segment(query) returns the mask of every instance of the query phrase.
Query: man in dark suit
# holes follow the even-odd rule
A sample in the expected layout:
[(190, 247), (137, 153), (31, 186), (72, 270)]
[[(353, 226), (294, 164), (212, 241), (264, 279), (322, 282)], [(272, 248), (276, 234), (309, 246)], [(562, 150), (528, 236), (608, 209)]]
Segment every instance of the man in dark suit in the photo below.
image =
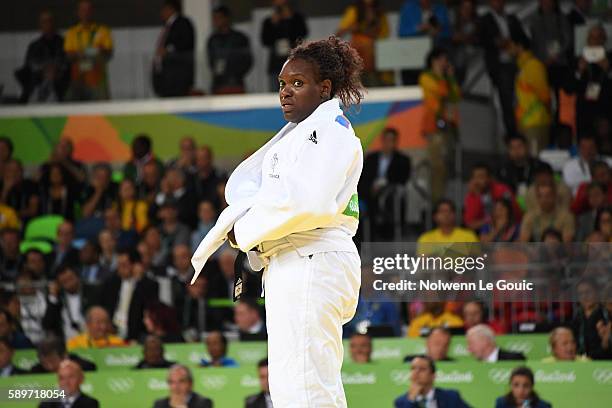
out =
[(80, 367), (76, 362), (69, 360), (65, 360), (61, 362), (58, 371), (58, 381), (59, 389), (64, 391), (65, 395), (60, 401), (46, 401), (40, 403), (39, 408), (98, 408), (99, 404), (97, 400), (81, 392), (80, 387), (84, 380), (84, 376)]
[(470, 406), (460, 397), (459, 391), (434, 387), (435, 373), (436, 369), (434, 361), (430, 358), (426, 356), (417, 356), (411, 361), (410, 384), (409, 389), (407, 393), (396, 398), (394, 408), (416, 408), (436, 406), (438, 408), (466, 408)]
[[(434, 327), (429, 333), (426, 340), (426, 355), (434, 361), (455, 361), (447, 355), (451, 341), (451, 334), (449, 330), (443, 327)], [(418, 355), (409, 355), (404, 358), (404, 361), (409, 363), (415, 358), (420, 356)]]
[(499, 348), (496, 344), (494, 332), (488, 325), (483, 324), (479, 324), (469, 329), (466, 333), (466, 339), (469, 352), (479, 361), (488, 362), (507, 361), (526, 360), (525, 356), (521, 353), (512, 352)]
[(272, 402), (269, 390), (268, 373), (268, 359), (262, 359), (258, 364), (258, 375), (261, 389), (260, 393), (248, 396), (245, 400), (245, 408), (273, 408)]
[(181, 3), (177, 0), (165, 0), (161, 10), (161, 16), (164, 26), (158, 40), (153, 65), (153, 88), (156, 94), (161, 97), (187, 96), (194, 84), (194, 47), (195, 39), (193, 26), (190, 20), (181, 14)]
[(480, 44), (484, 48), (486, 68), (492, 82), (498, 91), (507, 137), (516, 134), (516, 126), (514, 112), (514, 99), (515, 79), (517, 68), (513, 58), (509, 52), (510, 39), (520, 35), (525, 35), (523, 28), (517, 17), (505, 13), (505, 0), (489, 0), (491, 10), (480, 19), (478, 26), (478, 35)]
[(139, 254), (135, 251), (124, 250), (118, 253), (117, 270), (103, 285), (102, 293), (104, 294), (101, 304), (107, 310), (121, 337), (131, 340), (136, 340), (145, 330), (143, 320), (145, 303), (157, 301), (159, 296), (159, 284), (145, 276)]
[(177, 406), (186, 406), (189, 408), (212, 408), (213, 404), (212, 400), (193, 392), (193, 377), (190, 369), (184, 365), (176, 364), (169, 368), (167, 380), (170, 392), (170, 396), (166, 398), (156, 400), (154, 404), (153, 408), (169, 408)]
[(0, 337), (0, 377), (7, 377), (22, 374), (26, 374), (27, 372), (17, 367), (13, 364), (12, 360), (14, 353), (14, 349), (10, 341), (7, 337)]
[(393, 219), (395, 201), (392, 193), (381, 204), (380, 197), (398, 187), (405, 185), (411, 174), (411, 159), (397, 150), (398, 138), (398, 131), (393, 128), (386, 128), (382, 134), (382, 146), (380, 151), (371, 153), (365, 158), (361, 177), (358, 188), (359, 197), (363, 199), (366, 205), (366, 212), (369, 216), (375, 232), (393, 231), (393, 223), (403, 221)]
[(234, 307), (234, 320), (238, 328), (241, 341), (267, 340), (267, 332), (266, 327), (261, 315), (261, 310), (254, 298), (242, 297)]
[(54, 335), (48, 335), (38, 344), (37, 351), (39, 362), (34, 365), (30, 370), (30, 374), (49, 373), (57, 373), (61, 362), (66, 359), (72, 360), (80, 366), (83, 371), (96, 371), (97, 367), (94, 363), (79, 356), (73, 353), (67, 353), (63, 339), (60, 338)]
[(148, 335), (143, 342), (143, 358), (134, 369), (166, 368), (168, 368), (175, 364), (174, 362), (166, 360), (164, 357), (164, 349), (163, 344), (160, 338), (154, 335)]

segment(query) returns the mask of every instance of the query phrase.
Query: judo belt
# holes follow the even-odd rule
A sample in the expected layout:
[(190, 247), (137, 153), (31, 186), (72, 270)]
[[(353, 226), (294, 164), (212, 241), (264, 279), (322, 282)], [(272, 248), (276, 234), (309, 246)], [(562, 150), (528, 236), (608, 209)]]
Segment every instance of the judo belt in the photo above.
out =
[(245, 252), (240, 251), (237, 256), (235, 260), (234, 267), (234, 278), (233, 301), (235, 302), (240, 299), (243, 293), (244, 284), (244, 280), (245, 276), (243, 276), (244, 269), (244, 263), (247, 257)]

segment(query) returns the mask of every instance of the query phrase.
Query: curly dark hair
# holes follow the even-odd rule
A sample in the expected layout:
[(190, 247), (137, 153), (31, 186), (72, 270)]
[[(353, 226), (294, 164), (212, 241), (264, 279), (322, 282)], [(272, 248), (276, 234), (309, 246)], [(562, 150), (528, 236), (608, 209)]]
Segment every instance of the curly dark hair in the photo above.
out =
[(316, 74), (319, 80), (329, 79), (332, 84), (331, 94), (332, 98), (337, 96), (346, 108), (359, 104), (364, 97), (364, 88), (361, 82), (361, 75), (363, 68), (363, 61), (355, 49), (348, 42), (331, 35), (328, 39), (316, 41), (303, 42), (291, 50), (288, 59), (303, 59), (313, 64), (316, 68)]

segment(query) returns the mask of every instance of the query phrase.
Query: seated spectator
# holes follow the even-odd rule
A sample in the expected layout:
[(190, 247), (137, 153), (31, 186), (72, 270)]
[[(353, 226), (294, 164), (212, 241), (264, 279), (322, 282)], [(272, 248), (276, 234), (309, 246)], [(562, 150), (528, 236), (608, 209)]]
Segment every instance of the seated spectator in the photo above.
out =
[(80, 268), (78, 268), (78, 275), (83, 279), (84, 283), (92, 285), (99, 285), (109, 277), (111, 273), (111, 271), (100, 264), (99, 260), (100, 260), (98, 245), (90, 241), (86, 241), (79, 253)]
[(40, 167), (40, 178), (39, 182), (41, 186), (45, 186), (49, 184), (50, 180), (50, 170), (53, 165), (59, 165), (63, 173), (65, 181), (71, 191), (78, 191), (87, 180), (87, 171), (84, 164), (73, 157), (74, 147), (72, 140), (67, 137), (62, 137), (53, 148), (50, 159)]
[(152, 255), (151, 264), (155, 267), (165, 270), (169, 262), (170, 252), (170, 248), (163, 244), (160, 231), (157, 227), (149, 226), (143, 231), (142, 235), (143, 239), (142, 240), (147, 246), (148, 250)]
[(30, 369), (30, 374), (57, 373), (62, 361), (67, 359), (73, 361), (79, 365), (83, 371), (96, 371), (96, 364), (73, 353), (67, 353), (63, 339), (60, 338), (54, 335), (50, 335), (46, 337), (38, 344), (37, 351), (38, 362)]
[(267, 336), (266, 325), (262, 318), (260, 309), (255, 299), (242, 297), (236, 304), (234, 308), (234, 320), (239, 332), (240, 340), (245, 341), (266, 340)]
[(185, 176), (181, 170), (173, 169), (168, 169), (161, 183), (161, 187), (160, 191), (155, 198), (155, 203), (152, 210), (163, 222), (162, 215), (157, 212), (164, 206), (171, 205), (177, 209), (178, 215), (178, 219), (181, 223), (186, 225), (190, 228), (195, 228), (196, 224), (196, 215), (197, 199), (195, 195), (190, 189), (186, 182)]
[(595, 222), (598, 212), (606, 206), (606, 186), (595, 181), (588, 184), (587, 193), (587, 204), (589, 209), (578, 216), (577, 223), (576, 242), (584, 242), (588, 235), (592, 233), (595, 229)]
[(198, 205), (198, 225), (191, 235), (191, 248), (194, 253), (200, 243), (212, 228), (215, 224), (217, 217), (217, 213), (213, 204), (211, 201), (200, 201)]
[(575, 221), (573, 215), (566, 209), (559, 207), (556, 200), (556, 188), (554, 184), (542, 184), (537, 186), (536, 194), (538, 205), (536, 209), (527, 212), (523, 220), (519, 238), (521, 242), (536, 242), (541, 241), (544, 231), (549, 228), (553, 228), (561, 232), (562, 236), (563, 242), (571, 242), (575, 234)]
[(110, 208), (117, 199), (118, 193), (118, 187), (116, 183), (112, 181), (112, 170), (109, 164), (103, 163), (99, 163), (94, 166), (89, 186), (85, 188), (83, 199), (84, 203), (82, 209), (83, 217), (102, 217), (106, 209)]
[(599, 295), (598, 284), (595, 280), (588, 278), (582, 278), (576, 285), (576, 290), (578, 301), (578, 307), (571, 325), (574, 336), (577, 341), (577, 354), (586, 356), (595, 360), (609, 358), (612, 354), (609, 343), (610, 342), (600, 336), (600, 330), (603, 334), (605, 326), (610, 324), (606, 316), (607, 312), (603, 305), (599, 302)]
[(205, 342), (206, 342), (207, 352), (210, 359), (203, 358), (200, 363), (200, 367), (237, 367), (238, 365), (234, 359), (227, 357), (228, 340), (220, 331), (213, 331), (207, 335)]
[(167, 380), (170, 396), (165, 398), (159, 399), (155, 401), (153, 408), (165, 408), (180, 407), (201, 408), (213, 408), (213, 401), (193, 391), (193, 376), (191, 370), (186, 366), (178, 364), (174, 364), (169, 368)]
[(135, 183), (130, 179), (124, 179), (120, 184), (117, 204), (117, 208), (121, 218), (121, 228), (124, 230), (132, 230), (141, 233), (149, 223), (148, 214), (148, 205), (145, 201), (137, 199)]
[[(355, 333), (368, 333), (372, 329), (381, 332), (380, 336), (399, 336), (401, 332), (401, 320), (397, 304), (391, 301), (383, 294), (378, 293), (376, 299), (371, 298), (366, 300), (363, 296), (359, 298), (355, 314), (352, 320), (344, 326), (344, 335)], [(365, 288), (365, 280), (370, 278), (371, 274), (366, 278), (364, 274), (363, 282)]]
[(593, 209), (593, 207), (589, 205), (589, 186), (593, 183), (597, 183), (602, 186), (604, 194), (603, 198), (604, 204), (612, 205), (612, 170), (606, 161), (594, 161), (591, 166), (592, 181), (581, 183), (571, 204), (571, 209), (574, 214), (579, 215), (585, 212)]
[(196, 167), (196, 143), (193, 137), (189, 136), (185, 136), (180, 139), (179, 144), (179, 156), (168, 161), (166, 168), (175, 168), (183, 171), (184, 175), (189, 178), (195, 174), (197, 170)]
[(495, 408), (517, 408), (522, 407), (545, 408), (552, 408), (551, 404), (539, 398), (538, 394), (534, 391), (535, 379), (532, 370), (524, 365), (511, 370), (509, 383), (510, 385), (510, 392), (504, 396), (497, 398)]
[(122, 228), (122, 225), (119, 211), (115, 208), (111, 207), (104, 211), (104, 223), (103, 227), (112, 235), (116, 243), (117, 248), (121, 250), (134, 247), (138, 238), (137, 233), (133, 230), (126, 230)]
[(59, 215), (70, 221), (74, 221), (75, 217), (75, 207), (79, 200), (76, 190), (66, 181), (65, 172), (59, 164), (55, 163), (49, 166), (49, 179), (48, 183), (41, 183), (41, 214), (54, 214)]
[(372, 340), (370, 336), (366, 334), (360, 333), (355, 333), (351, 335), (349, 342), (351, 361), (354, 363), (362, 364), (371, 362), (372, 348)]
[(513, 242), (517, 240), (519, 236), (520, 227), (514, 219), (513, 211), (511, 203), (508, 200), (503, 199), (495, 201), (491, 220), (489, 224), (484, 225), (480, 232), (480, 241), (485, 243), (494, 242)]
[(24, 261), (22, 267), (23, 269), (27, 269), (31, 274), (33, 279), (37, 281), (46, 280), (49, 275), (50, 275), (47, 266), (47, 262), (44, 254), (39, 250), (35, 248), (31, 248), (26, 251), (24, 255)]
[(110, 98), (107, 74), (107, 65), (112, 56), (113, 50), (113, 42), (110, 29), (106, 26), (98, 24), (93, 21), (93, 4), (91, 0), (80, 0), (78, 4), (78, 13), (79, 23), (69, 28), (66, 34), (64, 45), (64, 49), (71, 63), (71, 79), (65, 100), (74, 101), (104, 100)]
[(161, 236), (163, 251), (169, 254), (176, 245), (184, 245), (188, 246), (190, 243), (190, 231), (188, 226), (180, 221), (178, 217), (179, 213), (179, 210), (175, 204), (171, 202), (165, 202), (160, 208), (158, 214), (161, 221), (159, 228)]
[(518, 130), (525, 136), (530, 153), (535, 156), (548, 145), (550, 140), (551, 110), (550, 87), (545, 65), (535, 57), (530, 48), (532, 43), (525, 33), (511, 33), (511, 39), (509, 51), (516, 61), (518, 70), (515, 85), (516, 104), (515, 109)]
[[(152, 139), (146, 134), (138, 134), (132, 141), (131, 149), (132, 151), (132, 159), (124, 165), (123, 171), (124, 177), (135, 181), (137, 185), (140, 185), (144, 180), (145, 167), (150, 163), (154, 164), (156, 169), (157, 169), (156, 174), (159, 178), (163, 175), (164, 169), (163, 163), (156, 157), (153, 151)], [(141, 200), (143, 198), (141, 194), (140, 196)]]
[(0, 229), (0, 279), (3, 281), (14, 281), (18, 273), (18, 269), (22, 258), (19, 247), (20, 241), (20, 233), (18, 229), (12, 228)]
[(175, 305), (178, 311), (178, 315), (183, 331), (184, 338), (188, 341), (198, 341), (203, 337), (204, 333), (213, 330), (221, 330), (223, 326), (222, 312), (209, 306), (207, 302), (208, 282), (208, 277), (204, 274), (200, 274), (193, 284), (187, 282), (185, 287), (186, 294), (181, 301), (177, 301)]
[(124, 250), (118, 254), (117, 271), (103, 283), (101, 304), (108, 312), (119, 336), (127, 340), (137, 340), (145, 330), (143, 319), (145, 304), (157, 301), (159, 296), (159, 286), (157, 282), (143, 275), (144, 271), (140, 262), (140, 257), (136, 251)]
[(484, 324), (479, 324), (472, 327), (466, 332), (466, 339), (468, 350), (476, 360), (486, 362), (494, 362), (510, 360), (525, 360), (525, 356), (521, 353), (517, 353), (504, 350), (496, 345), (495, 335), (492, 329), (488, 326)]
[(549, 343), (552, 355), (543, 359), (542, 362), (574, 361), (589, 361), (589, 359), (583, 355), (579, 356), (576, 351), (577, 349), (576, 342), (572, 330), (566, 327), (558, 327), (551, 332), (549, 338)]
[(104, 229), (98, 233), (98, 244), (100, 248), (100, 254), (98, 262), (103, 269), (110, 271), (114, 271), (117, 267), (117, 242), (112, 232), (108, 229)]
[(149, 208), (154, 204), (155, 198), (159, 192), (163, 169), (160, 169), (155, 161), (150, 161), (142, 166), (141, 180), (136, 184), (137, 188), (137, 198), (144, 201), (148, 204)]
[(462, 318), (464, 322), (464, 328), (467, 332), (470, 328), (480, 324), (485, 324), (491, 327), (496, 335), (504, 334), (506, 331), (503, 325), (495, 321), (492, 321), (487, 318), (485, 305), (479, 301), (470, 301), (463, 304), (462, 309)]
[[(34, 347), (30, 340), (23, 332), (16, 318), (11, 315), (8, 310), (0, 307), (0, 337), (8, 339), (11, 345), (11, 348), (18, 349), (28, 349)], [(12, 296), (16, 299), (18, 299), (14, 293)], [(3, 296), (8, 297), (9, 295), (5, 293)]]
[(74, 225), (69, 221), (64, 221), (57, 227), (57, 238), (54, 250), (50, 256), (52, 272), (54, 276), (58, 268), (62, 265), (76, 265), (79, 261), (79, 251), (73, 246), (74, 236)]
[[(603, 351), (603, 355), (608, 359), (612, 359), (612, 323), (608, 320), (607, 322), (603, 321), (598, 322), (597, 327), (598, 332), (599, 336), (602, 340), (601, 342)], [(602, 292), (602, 302), (609, 317), (612, 315), (612, 283), (608, 283)]]
[(136, 369), (168, 368), (175, 364), (175, 362), (165, 360), (163, 342), (157, 335), (147, 335), (143, 343), (143, 359), (137, 364)]
[(92, 306), (87, 311), (85, 320), (86, 328), (84, 332), (67, 340), (67, 349), (70, 351), (81, 348), (100, 348), (120, 346), (125, 345), (124, 339), (112, 334), (112, 328), (110, 319), (107, 311), (103, 308), (99, 306)]
[(260, 393), (252, 395), (246, 397), (245, 402), (245, 408), (265, 408), (272, 407), (272, 400), (270, 394), (268, 378), (268, 362), (267, 357), (266, 359), (260, 360), (257, 365), (258, 371), (258, 376), (261, 390)]
[(424, 356), (417, 356), (411, 360), (410, 383), (408, 392), (395, 399), (394, 408), (414, 408), (434, 406), (441, 408), (445, 407), (462, 408), (470, 407), (460, 396), (459, 392), (449, 389), (443, 389), (434, 386), (436, 368), (434, 362), (430, 357)]
[(155, 302), (147, 306), (144, 311), (143, 317), (143, 321), (147, 334), (156, 336), (164, 343), (180, 343), (185, 341), (180, 333), (180, 327), (177, 318), (175, 309), (160, 302)]
[(612, 159), (606, 158), (598, 155), (598, 151), (596, 142), (593, 136), (587, 134), (580, 137), (578, 143), (578, 156), (569, 160), (564, 164), (563, 171), (563, 179), (566, 185), (572, 190), (572, 194), (576, 194), (581, 183), (592, 181), (591, 168), (592, 164), (596, 161), (605, 161), (610, 166), (612, 166)]
[(64, 49), (64, 38), (57, 33), (53, 14), (48, 10), (44, 10), (39, 15), (39, 26), (41, 34), (37, 39), (29, 43), (23, 67), (16, 71), (15, 75), (22, 88), (22, 93), (19, 101), (23, 103), (34, 102), (40, 103), (44, 102), (62, 101), (68, 85), (69, 76), (68, 63)]
[(163, 21), (163, 28), (157, 40), (156, 49), (153, 64), (152, 86), (157, 96), (168, 97), (187, 96), (193, 88), (194, 80), (194, 64), (195, 32), (191, 20), (182, 14), (182, 3), (177, 0), (165, 0), (162, 5), (160, 14)]
[(599, 210), (596, 216), (595, 223), (595, 230), (603, 235), (603, 242), (612, 242), (612, 207), (604, 207)]
[(13, 363), (14, 349), (12, 345), (10, 340), (6, 337), (0, 337), (0, 377), (8, 377), (27, 373), (28, 372), (17, 367)]
[(454, 203), (450, 200), (443, 199), (436, 204), (433, 215), (434, 221), (437, 227), (430, 231), (423, 233), (418, 239), (418, 247), (417, 253), (429, 252), (428, 248), (433, 246), (425, 244), (452, 243), (461, 243), (478, 242), (478, 238), (473, 231), (463, 228), (457, 226), (456, 221), (456, 208)]
[(408, 337), (417, 337), (427, 335), (436, 327), (452, 328), (463, 327), (463, 322), (461, 318), (453, 313), (445, 310), (445, 302), (427, 302), (425, 305), (425, 310), (421, 314), (411, 321), (408, 327)]
[(289, 51), (297, 46), (298, 42), (306, 38), (308, 34), (308, 29), (305, 17), (294, 9), (291, 1), (287, 0), (273, 0), (271, 2), (274, 7), (271, 15), (264, 20), (261, 33), (261, 40), (264, 47), (269, 48), (268, 57), (267, 72), (269, 76), (269, 90), (272, 92), (278, 92), (279, 86), (278, 75), (289, 54)]
[(185, 286), (190, 283), (194, 273), (193, 267), (191, 263), (191, 257), (192, 253), (190, 247), (184, 244), (176, 244), (172, 249), (172, 264), (166, 268), (165, 275), (170, 278), (172, 289), (172, 300), (175, 305), (180, 303), (184, 300), (185, 294)]
[(518, 135), (506, 139), (507, 152), (507, 156), (497, 172), (497, 177), (499, 181), (509, 186), (517, 196), (522, 196), (526, 194), (528, 186), (531, 185), (535, 178), (535, 171), (542, 163), (538, 158), (530, 155), (525, 137)]
[[(371, 222), (375, 235), (380, 235), (381, 240), (384, 237), (390, 238), (387, 231), (393, 231), (392, 227), (396, 221), (389, 214), (393, 207), (394, 201), (391, 193), (396, 189), (406, 184), (410, 176), (411, 170), (411, 163), (410, 158), (398, 150), (398, 141), (399, 135), (397, 130), (393, 128), (385, 128), (381, 136), (382, 145), (380, 151), (370, 153), (365, 157), (362, 174), (358, 185), (359, 195), (365, 203), (366, 207), (365, 211)], [(380, 197), (385, 194), (389, 196), (381, 203)]]
[(213, 75), (211, 94), (235, 94), (246, 93), (244, 79), (251, 67), (253, 62), (249, 38), (241, 32), (236, 30), (232, 26), (232, 18), (230, 9), (225, 6), (218, 6), (213, 11), (212, 22), (214, 30), (208, 39), (207, 45), (209, 65)]
[(212, 149), (208, 146), (200, 146), (196, 151), (196, 174), (193, 180), (193, 191), (195, 192), (198, 202), (205, 201), (211, 201), (217, 210), (221, 210), (221, 204), (218, 195), (218, 185), (223, 181), (223, 175), (214, 165), (214, 158)]
[(98, 408), (99, 404), (97, 400), (89, 396), (81, 391), (81, 386), (84, 381), (84, 376), (81, 367), (75, 362), (71, 360), (63, 360), (57, 370), (58, 384), (60, 390), (64, 391), (65, 395), (61, 398), (59, 402), (41, 402), (38, 408), (58, 408), (62, 407), (85, 408)]
[(538, 208), (537, 196), (536, 191), (538, 186), (543, 185), (555, 185), (556, 202), (559, 208), (568, 209), (572, 199), (572, 192), (561, 179), (557, 179), (551, 166), (548, 163), (542, 162), (535, 168), (534, 181), (528, 188), (525, 198), (525, 211), (531, 211)]
[[(450, 331), (443, 327), (434, 327), (429, 333), (426, 339), (426, 350), (425, 355), (436, 362), (441, 361), (455, 361), (447, 355), (448, 353), (451, 341), (451, 335)], [(403, 362), (410, 362), (415, 358), (421, 357), (418, 355), (410, 355), (405, 357), (404, 358)]]
[(513, 210), (513, 216), (516, 221), (520, 221), (521, 215), (521, 211), (515, 199), (514, 195), (508, 186), (493, 179), (489, 167), (485, 164), (477, 164), (472, 168), (471, 175), (468, 185), (468, 192), (464, 200), (464, 213), (463, 220), (465, 225), (472, 230), (479, 232), (482, 227), (491, 221), (492, 215), (492, 208), (491, 204), (495, 201), (505, 199), (511, 202)]
[(45, 329), (54, 333), (61, 338), (68, 339), (78, 335), (85, 327), (85, 311), (98, 302), (99, 294), (97, 290), (91, 286), (83, 284), (79, 276), (73, 266), (67, 265), (60, 268), (57, 273), (56, 280), (49, 283), (46, 309), (42, 324)]
[(33, 274), (27, 269), (23, 269), (18, 276), (16, 282), (16, 289), (20, 305), (20, 323), (24, 333), (35, 345), (45, 336), (42, 324), (42, 321), (46, 311), (46, 300), (43, 287), (44, 282), (35, 280)]
[(0, 180), (0, 203), (3, 203), (10, 207), (16, 212), (19, 219), (25, 224), (31, 219), (39, 215), (40, 209), (40, 200), (39, 193), (40, 189), (38, 184), (28, 179), (24, 179), (24, 172), (22, 163), (18, 160), (12, 159), (7, 162), (4, 166), (3, 176)]

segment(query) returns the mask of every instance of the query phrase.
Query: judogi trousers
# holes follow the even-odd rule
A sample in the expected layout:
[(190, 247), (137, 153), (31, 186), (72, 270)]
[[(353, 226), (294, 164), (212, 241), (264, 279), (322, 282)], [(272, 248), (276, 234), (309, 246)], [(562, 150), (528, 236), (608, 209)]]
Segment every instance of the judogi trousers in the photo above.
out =
[(288, 248), (272, 256), (263, 274), (268, 338), (268, 363), (270, 392), (274, 408), (335, 408), (347, 406), (346, 399), (341, 379), (341, 369), (343, 358), (342, 325), (350, 321), (355, 314), (360, 286), (360, 258), (355, 252), (324, 252), (302, 257), (294, 248)]

